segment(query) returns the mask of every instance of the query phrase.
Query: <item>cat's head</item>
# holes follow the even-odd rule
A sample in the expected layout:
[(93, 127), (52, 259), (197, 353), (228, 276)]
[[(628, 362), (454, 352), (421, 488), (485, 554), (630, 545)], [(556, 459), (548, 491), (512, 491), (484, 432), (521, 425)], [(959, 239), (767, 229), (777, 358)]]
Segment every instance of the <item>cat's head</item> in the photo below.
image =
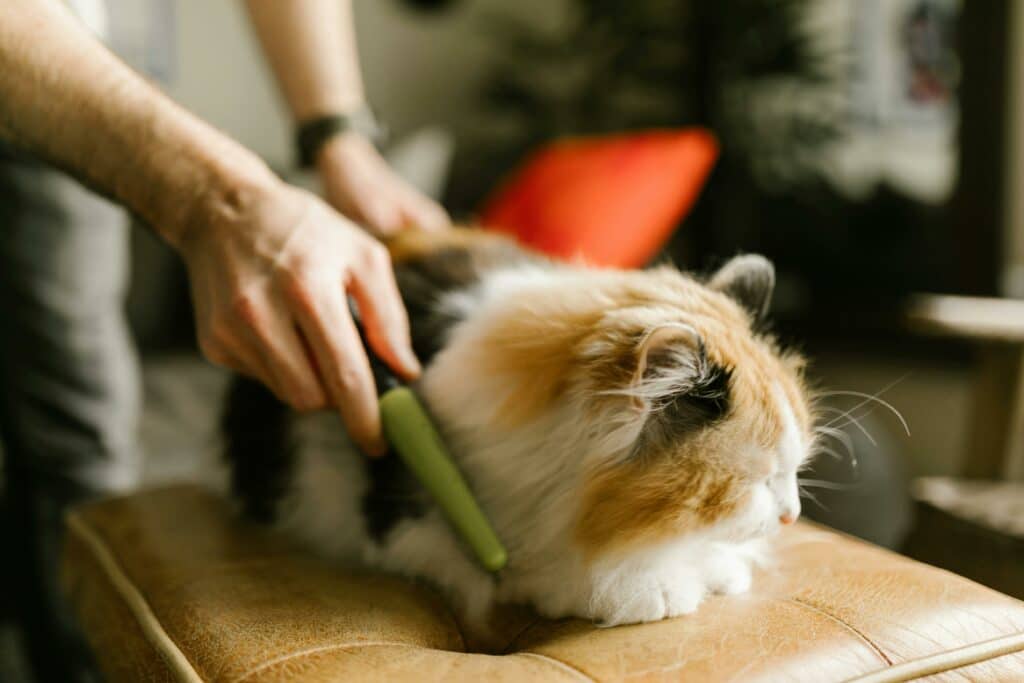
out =
[(608, 312), (596, 326), (580, 357), (588, 376), (593, 420), (618, 415), (631, 442), (609, 461), (594, 463), (585, 476), (576, 531), (577, 541), (591, 553), (698, 533), (725, 540), (743, 540), (761, 535), (796, 520), (801, 511), (796, 473), (809, 458), (813, 440), (813, 422), (800, 355), (782, 352), (772, 337), (760, 332), (772, 293), (775, 273), (770, 262), (756, 254), (735, 257), (702, 284), (671, 269), (650, 272), (639, 296)]
[(794, 520), (801, 512), (795, 474), (811, 453), (812, 419), (800, 356), (782, 352), (771, 337), (759, 332), (772, 291), (775, 271), (765, 258), (748, 255), (734, 258), (704, 282), (669, 268), (624, 272), (567, 268), (512, 270), (486, 280), (473, 313), (455, 329), (445, 349), (425, 375), (426, 387), (482, 497), (499, 519), (517, 509), (518, 519), (503, 520), (506, 536), (518, 533), (514, 527), (538, 534), (540, 516), (565, 517), (564, 526), (584, 554), (595, 557), (621, 549), (665, 542), (696, 533), (724, 540), (746, 540)]

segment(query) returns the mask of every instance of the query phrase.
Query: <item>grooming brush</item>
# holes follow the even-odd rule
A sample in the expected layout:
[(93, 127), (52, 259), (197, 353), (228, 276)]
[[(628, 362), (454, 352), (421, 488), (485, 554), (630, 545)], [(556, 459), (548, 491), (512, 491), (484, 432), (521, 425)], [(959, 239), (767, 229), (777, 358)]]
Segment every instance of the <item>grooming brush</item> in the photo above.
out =
[(404, 384), (371, 350), (360, 325), (359, 330), (363, 340), (377, 387), (383, 432), (393, 451), (397, 452), (418, 481), (423, 485), (440, 508), (453, 529), (471, 550), (481, 565), (488, 571), (497, 572), (507, 564), (507, 553), (476, 501), (446, 448), (426, 409), (412, 389)]

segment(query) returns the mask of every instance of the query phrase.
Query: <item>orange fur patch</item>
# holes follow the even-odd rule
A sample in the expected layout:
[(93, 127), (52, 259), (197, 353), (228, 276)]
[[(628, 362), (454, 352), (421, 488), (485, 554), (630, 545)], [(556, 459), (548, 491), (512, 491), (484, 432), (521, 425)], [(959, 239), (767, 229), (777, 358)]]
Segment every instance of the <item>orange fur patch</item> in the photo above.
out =
[(720, 429), (708, 430), (681, 444), (671, 452), (647, 454), (625, 463), (604, 467), (590, 474), (585, 484), (576, 531), (576, 540), (589, 558), (631, 547), (657, 543), (712, 525), (733, 513), (743, 501), (750, 484), (762, 480), (771, 473), (772, 464), (764, 452), (738, 454), (733, 451), (734, 444), (748, 440), (749, 436), (741, 433), (750, 423), (734, 417)]
[(589, 479), (584, 490), (581, 512), (576, 529), (576, 539), (589, 559), (627, 548), (657, 543), (714, 523), (734, 512), (742, 498), (743, 488), (737, 476), (706, 466), (689, 465), (682, 459), (666, 455), (661, 462), (651, 463), (657, 456), (603, 469)]
[(574, 371), (576, 351), (593, 323), (593, 312), (582, 311), (571, 318), (548, 319), (531, 314), (527, 311), (516, 311), (490, 326), (485, 337), (479, 341), (467, 366), (500, 380), (507, 391), (499, 406), (497, 418), (500, 425), (514, 428), (522, 425), (550, 409), (552, 403), (561, 397), (568, 386), (570, 374)]

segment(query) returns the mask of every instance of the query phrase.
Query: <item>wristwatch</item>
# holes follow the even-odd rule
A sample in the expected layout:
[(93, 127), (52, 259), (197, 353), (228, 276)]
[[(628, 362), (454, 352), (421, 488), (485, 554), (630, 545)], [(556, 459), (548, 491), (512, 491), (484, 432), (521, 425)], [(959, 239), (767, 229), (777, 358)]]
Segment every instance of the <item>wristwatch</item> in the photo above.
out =
[(312, 168), (315, 164), (317, 155), (325, 143), (337, 135), (350, 131), (361, 135), (377, 145), (385, 139), (385, 132), (370, 109), (364, 106), (347, 113), (338, 113), (317, 116), (302, 122), (296, 128), (295, 139), (301, 168)]

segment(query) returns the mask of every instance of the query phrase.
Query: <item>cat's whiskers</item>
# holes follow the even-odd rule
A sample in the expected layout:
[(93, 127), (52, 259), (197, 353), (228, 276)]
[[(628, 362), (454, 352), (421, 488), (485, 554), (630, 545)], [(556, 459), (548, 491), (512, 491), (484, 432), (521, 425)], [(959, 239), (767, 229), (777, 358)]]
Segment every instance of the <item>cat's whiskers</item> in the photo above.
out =
[[(884, 393), (901, 382), (909, 376), (909, 372), (884, 387), (872, 395), (867, 393), (849, 390), (832, 390), (819, 393), (819, 397), (836, 396), (851, 396), (864, 398), (863, 400), (848, 410), (850, 414), (867, 404), (873, 402), (886, 408), (894, 414), (900, 422), (908, 436), (910, 435), (910, 430), (907, 422), (900, 411), (896, 409), (893, 405), (879, 397)], [(834, 418), (824, 426), (833, 426), (842, 416)]]
[(847, 483), (833, 482), (825, 480), (798, 478), (798, 485), (801, 487), (819, 488), (831, 490), (854, 490), (860, 483)]
[[(870, 411), (858, 416), (853, 415), (853, 412), (856, 408), (845, 410), (836, 407), (826, 406), (822, 406), (818, 409), (837, 414), (837, 420), (840, 417), (848, 417), (847, 421), (839, 425), (835, 425), (835, 429), (840, 430), (851, 424), (857, 427), (874, 446), (877, 446), (877, 442), (867, 429), (863, 425), (859, 420), (867, 415)], [(823, 427), (830, 427), (836, 421), (832, 420)]]
[[(826, 447), (822, 446), (818, 448), (818, 452), (828, 455), (834, 459), (841, 462), (844, 458), (843, 454), (833, 449)], [(851, 462), (855, 463), (857, 461), (855, 459), (851, 459)]]
[(805, 497), (809, 499), (816, 505), (820, 508), (824, 510), (828, 511), (829, 508), (822, 503), (813, 493), (802, 486), (798, 486), (798, 489), (800, 497)]
[[(909, 373), (888, 384), (873, 395), (851, 390), (836, 390), (824, 391), (817, 394), (818, 399), (830, 396), (852, 396), (864, 399), (848, 409), (830, 406), (818, 406), (818, 410), (835, 414), (834, 418), (821, 425), (816, 426), (813, 430), (815, 434), (834, 439), (842, 443), (851, 463), (851, 469), (855, 472), (859, 471), (858, 463), (852, 438), (844, 429), (851, 425), (859, 429), (874, 447), (878, 445), (876, 440), (861, 421), (873, 412), (876, 406), (880, 405), (892, 412), (900, 422), (905, 432), (910, 436), (910, 429), (901, 412), (879, 396), (905, 379)], [(803, 479), (797, 481), (803, 490), (804, 485), (839, 490), (849, 489), (852, 484), (843, 484), (821, 480)], [(816, 450), (841, 461), (843, 457), (841, 453), (823, 444), (818, 444)], [(858, 413), (857, 410), (874, 403), (865, 411)]]
[(823, 436), (832, 438), (841, 443), (844, 447), (851, 461), (856, 461), (856, 457), (854, 450), (852, 438), (840, 428), (821, 425), (814, 428), (814, 433)]
[[(828, 455), (840, 462), (848, 460), (850, 464), (850, 470), (855, 473), (859, 473), (859, 462), (855, 452), (852, 439), (849, 434), (836, 427), (820, 425), (813, 430), (816, 435), (832, 438), (840, 443), (845, 450), (845, 458), (844, 454), (826, 445), (819, 440), (815, 445), (814, 452)], [(813, 466), (814, 459), (809, 457), (798, 470), (798, 474), (809, 469)], [(808, 493), (807, 495), (813, 499), (817, 504), (822, 505), (814, 496)], [(798, 486), (800, 481), (798, 477)], [(803, 488), (799, 489), (804, 492)]]

